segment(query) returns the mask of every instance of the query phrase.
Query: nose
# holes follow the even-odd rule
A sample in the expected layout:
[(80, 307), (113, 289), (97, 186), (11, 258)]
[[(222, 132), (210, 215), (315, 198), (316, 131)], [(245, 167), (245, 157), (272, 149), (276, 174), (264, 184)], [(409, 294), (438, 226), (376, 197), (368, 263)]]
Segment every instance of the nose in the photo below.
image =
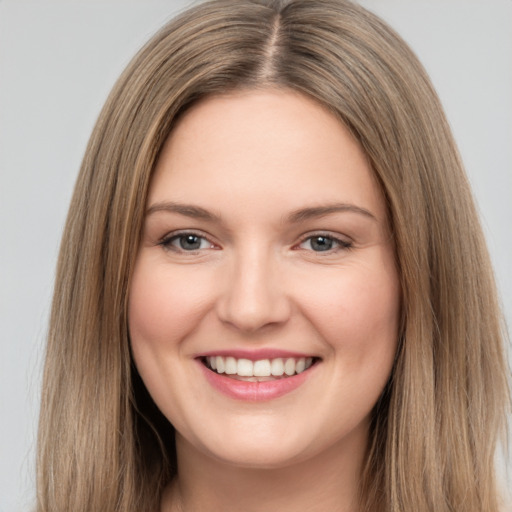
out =
[(289, 319), (291, 311), (291, 304), (283, 282), (282, 275), (274, 258), (260, 250), (252, 250), (234, 257), (229, 270), (225, 273), (222, 291), (217, 304), (217, 313), (220, 321), (246, 333), (260, 332), (261, 328), (283, 324)]

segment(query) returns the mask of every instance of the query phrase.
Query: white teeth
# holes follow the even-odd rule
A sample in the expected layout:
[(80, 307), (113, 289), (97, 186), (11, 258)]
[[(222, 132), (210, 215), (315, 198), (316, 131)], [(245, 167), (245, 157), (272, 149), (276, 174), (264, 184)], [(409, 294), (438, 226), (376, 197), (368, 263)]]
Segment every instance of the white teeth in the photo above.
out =
[(288, 358), (290, 359), (287, 359), (284, 365), (284, 372), (289, 376), (293, 375), (295, 372), (295, 360), (292, 358)]
[(306, 360), (305, 358), (301, 358), (297, 361), (295, 370), (297, 374), (301, 373), (305, 370), (306, 364)]
[(270, 376), (271, 374), (271, 365), (269, 359), (264, 359), (266, 360), (258, 360), (254, 362), (253, 375), (259, 377), (263, 377)]
[(288, 358), (265, 359), (253, 361), (244, 358), (238, 359), (231, 356), (224, 357), (222, 356), (211, 356), (206, 358), (207, 365), (213, 370), (220, 374), (224, 373), (228, 375), (237, 375), (241, 377), (269, 377), (271, 376), (280, 377), (284, 375), (289, 376), (301, 373), (309, 368), (313, 363), (313, 357), (292, 358)]
[(225, 360), (225, 373), (229, 375), (232, 375), (237, 374), (237, 362), (235, 358), (233, 357), (226, 357)]
[(240, 376), (245, 376), (250, 377), (254, 376), (253, 369), (254, 365), (252, 361), (247, 359), (239, 359), (238, 361), (237, 370), (237, 374)]
[(284, 373), (284, 368), (283, 359), (279, 358), (277, 359), (272, 360), (271, 365), (271, 375), (276, 376), (282, 376)]

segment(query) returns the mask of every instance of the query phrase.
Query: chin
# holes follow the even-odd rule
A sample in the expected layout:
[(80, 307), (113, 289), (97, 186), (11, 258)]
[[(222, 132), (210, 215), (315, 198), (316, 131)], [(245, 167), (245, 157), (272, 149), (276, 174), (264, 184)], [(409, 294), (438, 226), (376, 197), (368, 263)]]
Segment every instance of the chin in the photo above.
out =
[(217, 429), (214, 424), (209, 423), (209, 432), (197, 432), (186, 439), (178, 437), (177, 442), (184, 442), (192, 452), (200, 452), (202, 457), (238, 468), (264, 469), (280, 469), (298, 464), (304, 461), (323, 457), (322, 453), (329, 452), (335, 446), (343, 451), (349, 446), (360, 446), (361, 442), (365, 443), (367, 438), (367, 428), (346, 429), (346, 437), (343, 432), (340, 440), (339, 432), (326, 431), (313, 424), (308, 424), (305, 418), (292, 422), (298, 427), (290, 428), (289, 422), (276, 422), (267, 417), (266, 421), (260, 416), (257, 421), (246, 421), (237, 424), (235, 419)]
[(233, 446), (225, 450), (217, 449), (209, 454), (219, 461), (225, 464), (240, 468), (268, 470), (284, 468), (295, 464), (307, 459), (309, 455), (303, 451), (305, 450), (297, 449), (284, 448), (276, 443), (270, 443), (264, 447), (260, 445), (248, 444), (246, 442), (244, 446)]

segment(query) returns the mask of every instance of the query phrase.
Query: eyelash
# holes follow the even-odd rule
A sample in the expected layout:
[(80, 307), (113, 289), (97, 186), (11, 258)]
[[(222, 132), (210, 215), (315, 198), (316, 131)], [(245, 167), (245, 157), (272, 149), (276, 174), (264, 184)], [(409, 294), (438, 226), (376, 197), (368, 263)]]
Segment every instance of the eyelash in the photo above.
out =
[[(177, 252), (194, 254), (202, 250), (215, 248), (215, 245), (204, 234), (192, 231), (184, 231), (171, 233), (162, 238), (158, 244), (167, 250), (171, 250)], [(311, 252), (318, 253), (324, 253), (331, 254), (340, 250), (349, 250), (353, 248), (353, 242), (338, 238), (327, 233), (319, 232), (304, 237), (298, 244), (294, 246), (294, 249), (305, 249), (301, 246), (308, 241), (312, 241), (315, 239), (323, 239), (334, 246), (329, 247), (324, 250), (318, 250), (316, 251), (311, 248)], [(202, 244), (205, 240), (209, 245), (209, 247), (199, 247), (194, 249), (188, 250), (181, 247), (176, 247), (171, 243), (187, 237), (195, 237)]]
[(331, 242), (336, 246), (332, 247), (325, 250), (315, 251), (311, 249), (312, 252), (317, 253), (323, 253), (331, 254), (338, 251), (349, 250), (353, 248), (353, 243), (350, 241), (344, 240), (327, 233), (319, 232), (320, 233), (309, 234), (302, 239), (298, 245), (294, 246), (300, 249), (303, 244), (308, 241), (312, 241), (314, 239), (318, 239), (322, 238)]
[(201, 241), (206, 241), (210, 246), (206, 248), (213, 249), (215, 246), (204, 234), (192, 231), (184, 231), (182, 232), (174, 232), (167, 235), (162, 238), (158, 244), (164, 248), (164, 249), (182, 253), (189, 253), (194, 254), (201, 250), (206, 249), (200, 247), (196, 249), (188, 250), (181, 247), (174, 247), (171, 242), (178, 241), (187, 237), (194, 237)]

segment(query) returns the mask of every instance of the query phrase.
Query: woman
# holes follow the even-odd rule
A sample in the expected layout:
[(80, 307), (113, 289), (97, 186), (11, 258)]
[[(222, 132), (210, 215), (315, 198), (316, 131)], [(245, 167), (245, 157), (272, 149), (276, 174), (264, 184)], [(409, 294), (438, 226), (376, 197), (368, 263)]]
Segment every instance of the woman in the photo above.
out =
[(38, 510), (267, 510), (498, 511), (499, 503), (492, 463), (508, 397), (500, 317), (489, 261), (466, 179), (439, 102), (422, 67), (400, 38), (373, 15), (347, 1), (214, 1), (191, 9), (162, 29), (134, 59), (112, 92), (93, 132), (74, 194), (61, 249), (48, 344), (39, 439)]

